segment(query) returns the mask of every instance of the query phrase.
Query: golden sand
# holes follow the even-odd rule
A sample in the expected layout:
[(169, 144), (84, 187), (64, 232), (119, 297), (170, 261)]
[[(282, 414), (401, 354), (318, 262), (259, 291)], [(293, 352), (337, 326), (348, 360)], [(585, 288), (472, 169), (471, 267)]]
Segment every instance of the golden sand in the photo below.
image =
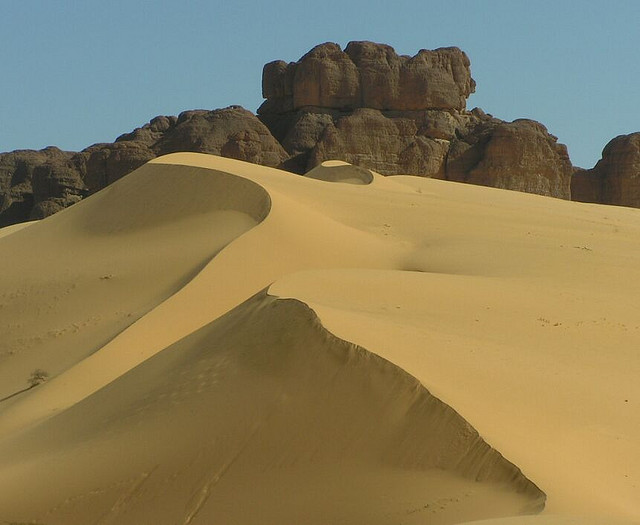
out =
[[(507, 191), (406, 176), (386, 177), (338, 162), (325, 163), (307, 177), (215, 156), (181, 153), (158, 158), (95, 195), (43, 221), (0, 231), (0, 446), (0, 522), (47, 524), (372, 524), (450, 524), (489, 519), (487, 525), (557, 525), (640, 522), (640, 210), (590, 205)], [(27, 378), (36, 368), (48, 371), (50, 380), (28, 390)]]

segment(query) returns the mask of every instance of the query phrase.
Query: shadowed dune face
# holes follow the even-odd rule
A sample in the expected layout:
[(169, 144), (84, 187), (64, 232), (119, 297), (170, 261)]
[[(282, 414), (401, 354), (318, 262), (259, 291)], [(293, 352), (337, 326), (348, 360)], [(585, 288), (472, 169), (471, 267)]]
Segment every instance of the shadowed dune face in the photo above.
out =
[[(356, 345), (340, 340), (326, 331), (312, 311), (300, 301), (279, 299), (261, 294), (144, 363), (100, 391), (37, 428), (0, 443), (0, 505), (8, 519), (40, 519), (51, 525), (67, 523), (134, 523), (150, 519), (155, 523), (259, 523), (306, 522), (387, 523), (407, 514), (407, 523), (455, 523), (463, 519), (508, 515), (539, 510), (545, 502), (543, 493), (482, 439), (455, 411), (429, 394), (423, 386), (399, 368)], [(36, 465), (47, 465), (47, 476), (30, 481), (30, 495), (15, 488), (33, 476)], [(90, 472), (80, 458), (93, 455)], [(250, 506), (242, 504), (249, 486), (252, 494)], [(50, 452), (33, 461), (42, 452), (45, 439)]]
[[(188, 166), (183, 166), (177, 174), (175, 167), (159, 164), (149, 164), (137, 170), (132, 178), (127, 177), (126, 183), (112, 185), (97, 194), (87, 209), (81, 206), (75, 206), (73, 221), (89, 234), (100, 235), (123, 233), (127, 234), (148, 229), (178, 228), (203, 215), (218, 212), (237, 212), (249, 217), (257, 224), (267, 216), (271, 203), (268, 193), (259, 185), (247, 179), (221, 171)], [(100, 208), (100, 213), (95, 213), (96, 208)]]
[(170, 166), (145, 166), (105, 190), (50, 218), (46, 222), (32, 224), (2, 237), (0, 246), (0, 398), (21, 389), (33, 369), (42, 368), (55, 375), (98, 349), (114, 336), (179, 289), (225, 246), (264, 219), (270, 207), (270, 198), (263, 188), (247, 179), (207, 169), (186, 167), (177, 174)]
[(334, 162), (318, 170), (319, 181), (229, 159), (185, 153), (158, 158), (104, 191), (42, 222), (0, 234), (0, 399), (22, 389), (34, 368), (47, 369), (51, 380), (0, 403), (0, 521), (58, 525), (258, 523), (447, 524), (534, 512), (557, 513), (637, 518), (640, 424), (637, 414), (640, 328), (636, 297), (640, 292), (640, 216), (633, 210), (585, 205), (500, 190), (404, 176), (385, 178)]

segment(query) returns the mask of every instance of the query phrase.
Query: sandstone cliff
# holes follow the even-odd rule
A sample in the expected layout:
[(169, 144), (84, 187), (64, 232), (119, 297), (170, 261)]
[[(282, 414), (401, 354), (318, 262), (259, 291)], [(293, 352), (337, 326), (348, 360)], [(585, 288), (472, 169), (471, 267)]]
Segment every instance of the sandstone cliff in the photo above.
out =
[(0, 227), (10, 224), (43, 217), (79, 201), (86, 193), (86, 189), (72, 160), (74, 153), (61, 151), (53, 146), (40, 151), (22, 150), (0, 154)]

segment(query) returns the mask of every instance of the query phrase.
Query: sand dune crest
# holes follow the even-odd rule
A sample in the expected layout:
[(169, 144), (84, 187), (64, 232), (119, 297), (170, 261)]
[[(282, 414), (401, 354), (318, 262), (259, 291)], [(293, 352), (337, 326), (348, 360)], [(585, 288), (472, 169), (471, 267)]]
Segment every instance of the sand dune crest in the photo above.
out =
[(405, 176), (381, 177), (338, 162), (326, 163), (313, 178), (208, 155), (178, 153), (156, 159), (107, 189), (52, 217), (0, 236), (0, 400), (21, 390), (34, 368), (48, 370), (51, 380), (0, 402), (0, 520), (51, 524), (226, 523), (452, 523), (534, 512), (547, 502), (542, 517), (590, 516), (635, 521), (640, 517), (638, 387), (640, 316), (635, 299), (640, 292), (640, 215), (637, 211), (568, 202), (532, 195)]
[[(478, 515), (495, 516), (538, 510), (545, 496), (512, 465), (485, 443), (459, 415), (431, 395), (419, 383), (397, 367), (359, 347), (328, 334), (309, 307), (296, 300), (279, 300), (262, 293), (218, 320), (143, 363), (113, 383), (63, 413), (0, 444), (0, 506), (8, 519), (37, 519), (49, 524), (77, 522), (130, 523), (150, 519), (168, 523), (207, 523), (216, 518), (228, 523), (278, 523), (295, 520), (295, 500), (305, 501), (305, 522), (322, 523), (350, 517), (357, 522), (386, 523), (389, 516), (403, 516), (408, 508), (416, 513), (409, 522), (420, 523), (420, 515), (428, 515), (436, 523), (451, 523)], [(30, 495), (15, 488), (30, 479), (41, 465), (47, 465), (48, 476), (32, 481)], [(341, 501), (335, 491), (357, 486), (357, 491)], [(251, 509), (239, 504), (249, 487), (253, 495)], [(69, 457), (88, 458), (93, 457), (89, 471), (84, 460), (68, 464)], [(388, 498), (389, 491), (403, 498)], [(360, 504), (367, 502), (364, 516)], [(117, 465), (110, 459), (118, 454)]]

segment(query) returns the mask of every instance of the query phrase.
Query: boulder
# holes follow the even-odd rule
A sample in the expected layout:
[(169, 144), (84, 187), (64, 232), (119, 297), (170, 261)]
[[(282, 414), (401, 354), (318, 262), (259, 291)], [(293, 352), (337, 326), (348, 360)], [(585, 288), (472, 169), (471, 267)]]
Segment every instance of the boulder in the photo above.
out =
[(162, 137), (149, 147), (157, 155), (162, 155), (182, 151), (206, 153), (220, 155), (258, 164), (274, 167), (280, 165), (288, 156), (284, 149), (274, 138), (266, 127), (254, 114), (239, 106), (232, 106), (227, 108), (210, 111), (201, 110), (187, 111), (180, 114), (175, 124), (162, 133)]
[(570, 187), (573, 170), (566, 147), (562, 144), (557, 143), (557, 138), (550, 134), (543, 125), (535, 121), (524, 119), (520, 119), (510, 123), (492, 120), (478, 126), (462, 138), (456, 139), (452, 145), (447, 158), (446, 179), (561, 198), (570, 200)]
[(153, 118), (150, 122), (128, 133), (119, 136), (115, 142), (136, 141), (150, 147), (163, 137), (163, 134), (176, 125), (178, 117), (174, 116), (166, 116), (162, 115)]
[(575, 173), (572, 183), (572, 192), (574, 200), (632, 207), (640, 207), (640, 131), (626, 135), (621, 135), (611, 140), (603, 149), (602, 157), (592, 170), (580, 170)]

